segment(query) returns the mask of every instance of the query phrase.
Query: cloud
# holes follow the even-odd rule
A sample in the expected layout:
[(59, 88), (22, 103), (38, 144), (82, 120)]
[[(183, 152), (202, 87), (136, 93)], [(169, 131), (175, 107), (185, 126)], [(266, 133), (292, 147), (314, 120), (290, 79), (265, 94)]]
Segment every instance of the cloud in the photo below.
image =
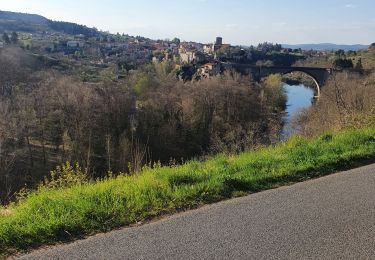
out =
[(356, 8), (357, 6), (353, 4), (347, 4), (343, 7), (348, 8)]

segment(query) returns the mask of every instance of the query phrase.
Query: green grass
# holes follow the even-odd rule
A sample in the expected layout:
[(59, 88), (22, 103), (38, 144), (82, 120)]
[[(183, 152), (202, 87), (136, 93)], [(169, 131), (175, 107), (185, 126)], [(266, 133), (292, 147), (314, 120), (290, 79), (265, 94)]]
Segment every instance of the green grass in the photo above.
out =
[(287, 142), (274, 147), (264, 148), (257, 151), (243, 153), (237, 156), (218, 155), (204, 162), (192, 161), (180, 166), (147, 168), (135, 176), (121, 176), (88, 184), (74, 186), (70, 188), (50, 190), (44, 189), (31, 193), (28, 197), (4, 209), (0, 209), (0, 253), (4, 255), (58, 242), (68, 241), (98, 232), (108, 231), (114, 228), (124, 226), (151, 218), (159, 215), (196, 207), (200, 205), (276, 187), (320, 176), (375, 161), (375, 129), (365, 129), (363, 130), (350, 130), (333, 135), (327, 134), (318, 138), (309, 140), (296, 136)]

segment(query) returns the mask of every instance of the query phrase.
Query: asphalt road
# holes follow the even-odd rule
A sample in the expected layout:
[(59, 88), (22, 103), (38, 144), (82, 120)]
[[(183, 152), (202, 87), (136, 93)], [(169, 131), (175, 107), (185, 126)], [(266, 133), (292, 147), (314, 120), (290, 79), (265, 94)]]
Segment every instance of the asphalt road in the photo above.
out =
[(157, 222), (138, 227), (124, 229), (91, 237), (85, 240), (34, 252), (20, 258), (25, 259), (167, 259), (375, 259), (375, 164), (350, 171), (340, 173), (294, 185), (251, 195), (243, 198), (230, 200), (166, 218)]

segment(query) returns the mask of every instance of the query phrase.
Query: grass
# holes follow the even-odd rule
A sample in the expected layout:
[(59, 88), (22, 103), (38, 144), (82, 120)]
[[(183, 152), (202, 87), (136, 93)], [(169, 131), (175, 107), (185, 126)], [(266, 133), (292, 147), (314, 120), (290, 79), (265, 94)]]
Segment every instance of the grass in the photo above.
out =
[(287, 142), (276, 146), (245, 153), (235, 156), (218, 155), (204, 162), (191, 161), (181, 166), (146, 168), (136, 176), (121, 176), (92, 183), (74, 186), (70, 188), (52, 189), (41, 189), (30, 194), (25, 198), (7, 208), (0, 208), (0, 257), (32, 248), (53, 243), (68, 241), (98, 232), (102, 232), (148, 219), (159, 215), (196, 207), (200, 205), (247, 194), (313, 178), (375, 161), (375, 129), (364, 129), (360, 130), (350, 130), (333, 135), (329, 134), (311, 140), (296, 136)]

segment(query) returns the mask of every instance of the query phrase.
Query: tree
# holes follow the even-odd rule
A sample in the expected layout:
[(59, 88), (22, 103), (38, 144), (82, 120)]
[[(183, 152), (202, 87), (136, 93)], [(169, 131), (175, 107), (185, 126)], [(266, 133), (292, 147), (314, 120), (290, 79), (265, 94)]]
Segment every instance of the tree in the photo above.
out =
[(16, 150), (15, 146), (13, 142), (15, 135), (15, 127), (10, 109), (10, 103), (2, 100), (0, 102), (0, 204), (8, 200), (12, 194), (14, 187), (12, 187), (11, 174), (14, 164), (16, 157)]
[(352, 50), (349, 50), (347, 53), (348, 56), (356, 56), (357, 54), (357, 52)]
[(342, 69), (353, 68), (354, 66), (352, 60), (348, 59), (347, 59), (338, 58), (334, 60), (333, 65), (334, 68)]
[(5, 43), (6, 44), (10, 44), (10, 39), (7, 33), (4, 32), (2, 38)]
[(180, 39), (176, 37), (172, 40), (172, 43), (174, 43), (178, 45), (180, 44)]
[(355, 70), (361, 73), (362, 71), (363, 73), (363, 69), (362, 60), (361, 58), (359, 59), (358, 60), (354, 68)]
[(375, 43), (372, 43), (369, 48), (369, 50), (371, 53), (375, 53)]
[(257, 48), (260, 51), (265, 53), (274, 52), (272, 51), (278, 52), (282, 50), (282, 45), (280, 44), (276, 44), (265, 42), (264, 43), (260, 43)]
[(336, 51), (335, 50), (335, 55), (340, 59), (345, 59), (346, 58), (345, 51), (341, 49), (340, 49)]
[(18, 42), (18, 34), (16, 32), (12, 32), (11, 37), (11, 39), (10, 39), (13, 44), (17, 44)]

